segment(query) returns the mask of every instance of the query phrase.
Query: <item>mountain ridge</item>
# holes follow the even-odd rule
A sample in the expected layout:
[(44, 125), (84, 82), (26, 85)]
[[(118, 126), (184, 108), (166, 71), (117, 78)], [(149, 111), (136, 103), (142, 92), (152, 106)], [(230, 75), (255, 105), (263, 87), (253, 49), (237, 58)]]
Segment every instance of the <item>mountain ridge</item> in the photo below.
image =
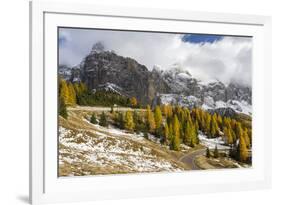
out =
[(105, 85), (109, 84), (117, 86), (120, 94), (131, 97), (136, 97), (141, 104), (166, 104), (165, 98), (170, 97), (174, 97), (169, 103), (190, 107), (202, 107), (206, 109), (231, 108), (238, 112), (243, 112), (246, 105), (247, 114), (251, 114), (252, 94), (251, 88), (237, 83), (230, 83), (227, 85), (217, 80), (206, 83), (195, 78), (189, 73), (176, 64), (171, 68), (167, 70), (163, 70), (157, 65), (150, 71), (143, 65), (137, 62), (135, 59), (118, 55), (113, 51), (106, 51), (101, 41), (93, 46), (91, 51), (82, 61), (78, 66), (67, 69), (65, 65), (59, 66), (59, 75), (65, 79), (72, 82), (83, 82), (92, 90), (100, 89), (101, 85)]

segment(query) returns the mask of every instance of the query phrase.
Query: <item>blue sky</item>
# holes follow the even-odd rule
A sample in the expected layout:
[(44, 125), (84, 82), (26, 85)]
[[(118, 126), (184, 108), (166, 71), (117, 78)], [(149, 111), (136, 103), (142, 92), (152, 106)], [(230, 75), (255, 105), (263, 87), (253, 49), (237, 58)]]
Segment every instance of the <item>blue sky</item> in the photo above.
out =
[(198, 34), (187, 34), (183, 36), (182, 39), (184, 42), (197, 43), (213, 43), (222, 39), (224, 37), (220, 35), (214, 35)]
[(102, 42), (106, 50), (113, 50), (119, 55), (132, 58), (144, 65), (150, 70), (155, 66), (159, 67), (164, 70), (171, 69), (175, 63), (180, 66), (183, 70), (187, 70), (195, 77), (204, 80), (217, 79), (227, 83), (233, 80), (246, 84), (251, 84), (252, 54), (252, 39), (248, 37), (228, 36), (204, 34), (181, 34), (148, 32), (103, 30), (87, 29), (82, 29), (60, 28), (59, 33), (59, 63), (74, 66), (80, 63), (90, 52), (93, 45), (98, 42)]

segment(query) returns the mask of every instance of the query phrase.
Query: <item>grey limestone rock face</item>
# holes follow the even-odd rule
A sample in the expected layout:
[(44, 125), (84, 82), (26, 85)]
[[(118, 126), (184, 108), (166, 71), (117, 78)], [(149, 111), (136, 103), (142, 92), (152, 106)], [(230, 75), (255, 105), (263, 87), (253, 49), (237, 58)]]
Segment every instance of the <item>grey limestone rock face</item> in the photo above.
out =
[(93, 46), (94, 50), (85, 58), (83, 66), (81, 69), (81, 80), (91, 89), (95, 89), (102, 85), (107, 83), (111, 83), (116, 85), (122, 88), (122, 94), (131, 97), (136, 97), (141, 103), (146, 104), (151, 103), (153, 99), (158, 92), (162, 93), (171, 92), (168, 86), (157, 73), (150, 72), (145, 66), (140, 64), (133, 59), (120, 56), (111, 51), (102, 51), (99, 48), (99, 52), (96, 52), (97, 46)]

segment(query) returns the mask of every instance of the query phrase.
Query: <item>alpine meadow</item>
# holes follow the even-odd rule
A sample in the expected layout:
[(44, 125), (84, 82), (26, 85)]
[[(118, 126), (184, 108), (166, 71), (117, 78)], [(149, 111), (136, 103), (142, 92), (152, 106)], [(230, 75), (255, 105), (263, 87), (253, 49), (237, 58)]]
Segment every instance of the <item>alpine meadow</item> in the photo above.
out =
[(88, 29), (60, 27), (58, 35), (58, 141), (58, 151), (59, 177), (116, 174), (160, 172), (177, 172), (197, 170), (220, 169), (244, 169), (252, 166), (252, 87), (251, 81), (252, 71), (252, 37), (228, 36), (205, 34), (192, 34)]

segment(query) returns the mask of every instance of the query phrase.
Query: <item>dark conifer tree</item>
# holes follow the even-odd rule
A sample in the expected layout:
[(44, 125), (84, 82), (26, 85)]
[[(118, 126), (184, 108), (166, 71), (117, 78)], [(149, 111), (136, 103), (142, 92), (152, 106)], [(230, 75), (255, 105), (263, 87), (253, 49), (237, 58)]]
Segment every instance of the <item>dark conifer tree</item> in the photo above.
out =
[(59, 116), (60, 114), (63, 118), (67, 119), (68, 117), (67, 109), (64, 101), (64, 98), (60, 98), (59, 103)]
[(114, 108), (112, 104), (110, 108), (110, 113), (114, 114), (112, 113), (114, 113)]
[(218, 158), (219, 156), (219, 154), (217, 146), (216, 145), (214, 152), (214, 158)]
[(119, 112), (118, 115), (117, 119), (117, 123), (120, 129), (124, 129), (125, 127), (125, 121), (124, 116), (122, 112)]
[(100, 125), (104, 127), (108, 127), (108, 123), (106, 115), (103, 111), (100, 117), (99, 125)]
[(210, 152), (209, 147), (207, 147), (206, 152), (206, 157), (209, 158), (210, 158)]
[(95, 113), (93, 113), (91, 117), (90, 122), (93, 124), (98, 124), (98, 123)]
[(180, 149), (180, 140), (178, 136), (176, 135), (174, 135), (170, 138), (172, 138), (171, 141), (171, 145), (170, 146), (172, 150), (179, 151)]

